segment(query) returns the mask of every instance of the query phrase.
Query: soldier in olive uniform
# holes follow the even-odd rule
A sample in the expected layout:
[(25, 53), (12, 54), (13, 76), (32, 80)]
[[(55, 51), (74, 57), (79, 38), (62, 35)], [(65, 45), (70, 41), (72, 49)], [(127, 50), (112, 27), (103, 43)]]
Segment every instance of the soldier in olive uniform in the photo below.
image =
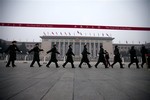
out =
[(5, 53), (9, 52), (9, 59), (6, 65), (6, 67), (10, 67), (9, 64), (10, 66), (10, 62), (12, 62), (12, 67), (13, 67), (17, 66), (15, 65), (16, 55), (16, 51), (21, 52), (18, 48), (16, 44), (17, 42), (16, 41), (12, 41), (12, 45), (9, 46), (5, 52), (7, 52)]
[(104, 51), (103, 46), (101, 44), (99, 54), (99, 58), (96, 64), (95, 63), (95, 67), (96, 69), (98, 65), (100, 62), (104, 62), (103, 63), (105, 66), (105, 68), (108, 68), (106, 64), (106, 61), (104, 55), (105, 54)]
[(40, 61), (39, 52), (42, 51), (44, 50), (39, 48), (39, 44), (37, 43), (36, 43), (34, 48), (27, 52), (29, 53), (34, 52), (33, 60), (30, 66), (31, 67), (35, 67), (33, 66), (36, 60), (38, 62), (36, 63), (40, 66), (39, 67), (43, 66), (40, 64)]
[(147, 54), (147, 50), (143, 44), (142, 47), (140, 51), (142, 55), (142, 62), (141, 66), (143, 69), (143, 66), (146, 62), (146, 56), (145, 55)]
[(88, 67), (91, 68), (92, 66), (88, 63), (90, 62), (87, 55), (90, 54), (87, 50), (86, 45), (84, 45), (84, 48), (82, 53), (82, 57), (81, 61), (79, 65), (79, 67), (80, 69), (83, 62), (87, 63)]
[(56, 68), (59, 68), (57, 61), (58, 63), (58, 61), (56, 57), (56, 54), (61, 54), (57, 51), (56, 46), (55, 44), (54, 44), (52, 49), (48, 51), (47, 50), (47, 54), (51, 52), (51, 58), (46, 66), (46, 67), (50, 67), (48, 66), (52, 63), (50, 62), (54, 62), (56, 66)]
[(130, 68), (131, 64), (136, 63), (136, 66), (139, 70), (139, 67), (138, 62), (139, 62), (137, 58), (136, 51), (134, 48), (134, 46), (132, 46), (129, 52), (130, 54), (130, 58), (131, 62), (128, 64), (128, 68)]
[(113, 65), (117, 63), (118, 61), (120, 65), (120, 68), (124, 68), (122, 62), (120, 55), (120, 53), (117, 45), (115, 46), (114, 55), (115, 55), (114, 58), (114, 62), (111, 66), (113, 69)]
[(72, 51), (71, 45), (69, 45), (69, 48), (66, 54), (67, 57), (66, 62), (62, 65), (65, 69), (65, 65), (69, 62), (71, 63), (73, 69), (74, 67), (75, 69), (73, 62), (74, 62), (72, 56), (72, 55), (75, 56), (73, 52)]

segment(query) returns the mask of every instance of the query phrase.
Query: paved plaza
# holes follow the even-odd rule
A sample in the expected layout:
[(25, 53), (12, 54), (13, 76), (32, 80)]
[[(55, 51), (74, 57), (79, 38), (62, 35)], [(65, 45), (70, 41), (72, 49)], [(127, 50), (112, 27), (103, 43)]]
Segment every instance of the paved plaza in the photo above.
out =
[[(44, 63), (43, 66), (39, 68), (35, 62), (35, 67), (29, 67), (30, 63), (16, 62), (17, 67), (13, 68), (14, 67), (5, 67), (6, 63), (3, 62), (5, 61), (0, 61), (0, 100), (150, 100), (150, 71), (146, 68), (146, 64), (143, 69), (136, 69), (136, 65), (132, 65), (130, 69), (129, 69), (126, 64), (124, 69), (120, 69), (118, 64), (117, 64), (112, 68), (104, 69), (104, 65), (100, 64), (97, 69), (93, 67), (89, 69), (85, 63), (82, 67), (82, 69), (78, 68), (79, 62), (75, 62), (76, 69), (71, 69), (71, 64), (67, 64), (65, 69), (61, 66), (64, 62), (59, 62), (60, 68), (55, 68), (55, 65), (52, 63), (49, 68), (45, 67)], [(92, 62), (91, 65), (94, 66), (95, 62)]]

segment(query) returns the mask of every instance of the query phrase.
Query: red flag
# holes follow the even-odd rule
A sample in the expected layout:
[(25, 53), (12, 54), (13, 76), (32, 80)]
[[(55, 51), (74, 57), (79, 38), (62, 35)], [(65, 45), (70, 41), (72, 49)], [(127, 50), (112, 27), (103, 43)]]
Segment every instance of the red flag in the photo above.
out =
[(70, 31), (69, 34), (70, 35), (71, 35)]
[(54, 35), (54, 32), (51, 33)]
[(106, 34), (108, 37), (110, 36), (106, 33)]
[(103, 32), (102, 35), (103, 36), (104, 36)]
[(66, 31), (65, 34), (67, 35)]
[(43, 32), (44, 36), (46, 36), (46, 34), (47, 33)]

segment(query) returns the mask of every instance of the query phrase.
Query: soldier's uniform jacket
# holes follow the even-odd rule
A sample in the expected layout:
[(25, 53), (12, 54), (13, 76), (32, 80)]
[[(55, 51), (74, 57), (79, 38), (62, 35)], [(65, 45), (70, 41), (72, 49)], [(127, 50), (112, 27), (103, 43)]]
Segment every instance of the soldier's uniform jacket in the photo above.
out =
[(87, 47), (86, 49), (85, 47), (82, 53), (82, 57), (83, 56), (81, 60), (83, 62), (89, 62), (88, 56), (86, 55), (91, 54), (87, 51)]
[(145, 54), (147, 54), (147, 49), (146, 48), (142, 48), (140, 51), (142, 55), (142, 58), (143, 62), (146, 62), (146, 59)]
[(29, 51), (29, 53), (34, 52), (34, 58), (32, 58), (36, 61), (40, 61), (39, 52), (44, 50), (42, 49), (39, 48), (39, 47), (35, 47)]
[(73, 52), (72, 53), (72, 48), (69, 48), (66, 54), (67, 57), (66, 61), (69, 62), (73, 62), (72, 54), (74, 56), (75, 56)]
[(104, 53), (105, 55), (104, 50), (103, 48), (102, 48), (100, 48), (99, 57), (98, 61), (101, 62), (105, 61)]
[(129, 53), (130, 53), (131, 62), (133, 62), (137, 61), (137, 59), (136, 50), (134, 49), (130, 49)]
[(10, 45), (5, 52), (7, 52), (5, 53), (9, 52), (10, 58), (10, 60), (16, 60), (16, 51), (20, 52), (20, 51), (17, 46), (18, 45)]
[(115, 48), (114, 53), (115, 57), (114, 55), (114, 62), (122, 62), (121, 58), (120, 57), (119, 49), (117, 48)]
[(56, 53), (59, 54), (61, 54), (57, 51), (56, 47), (54, 47), (50, 50), (46, 52), (49, 53), (51, 52), (51, 61), (53, 62), (57, 62), (58, 61), (56, 57)]

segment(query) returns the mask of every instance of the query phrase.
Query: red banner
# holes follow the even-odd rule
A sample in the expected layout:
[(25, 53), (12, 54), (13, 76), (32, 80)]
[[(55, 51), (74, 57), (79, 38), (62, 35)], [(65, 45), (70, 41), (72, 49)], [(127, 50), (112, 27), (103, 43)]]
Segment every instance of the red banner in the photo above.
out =
[(75, 28), (90, 29), (101, 29), (116, 30), (129, 30), (144, 31), (150, 31), (150, 27), (134, 27), (120, 26), (104, 26), (90, 25), (77, 25), (63, 24), (38, 24), (24, 23), (4, 23), (0, 22), (0, 26), (16, 27), (32, 27), (47, 28)]

